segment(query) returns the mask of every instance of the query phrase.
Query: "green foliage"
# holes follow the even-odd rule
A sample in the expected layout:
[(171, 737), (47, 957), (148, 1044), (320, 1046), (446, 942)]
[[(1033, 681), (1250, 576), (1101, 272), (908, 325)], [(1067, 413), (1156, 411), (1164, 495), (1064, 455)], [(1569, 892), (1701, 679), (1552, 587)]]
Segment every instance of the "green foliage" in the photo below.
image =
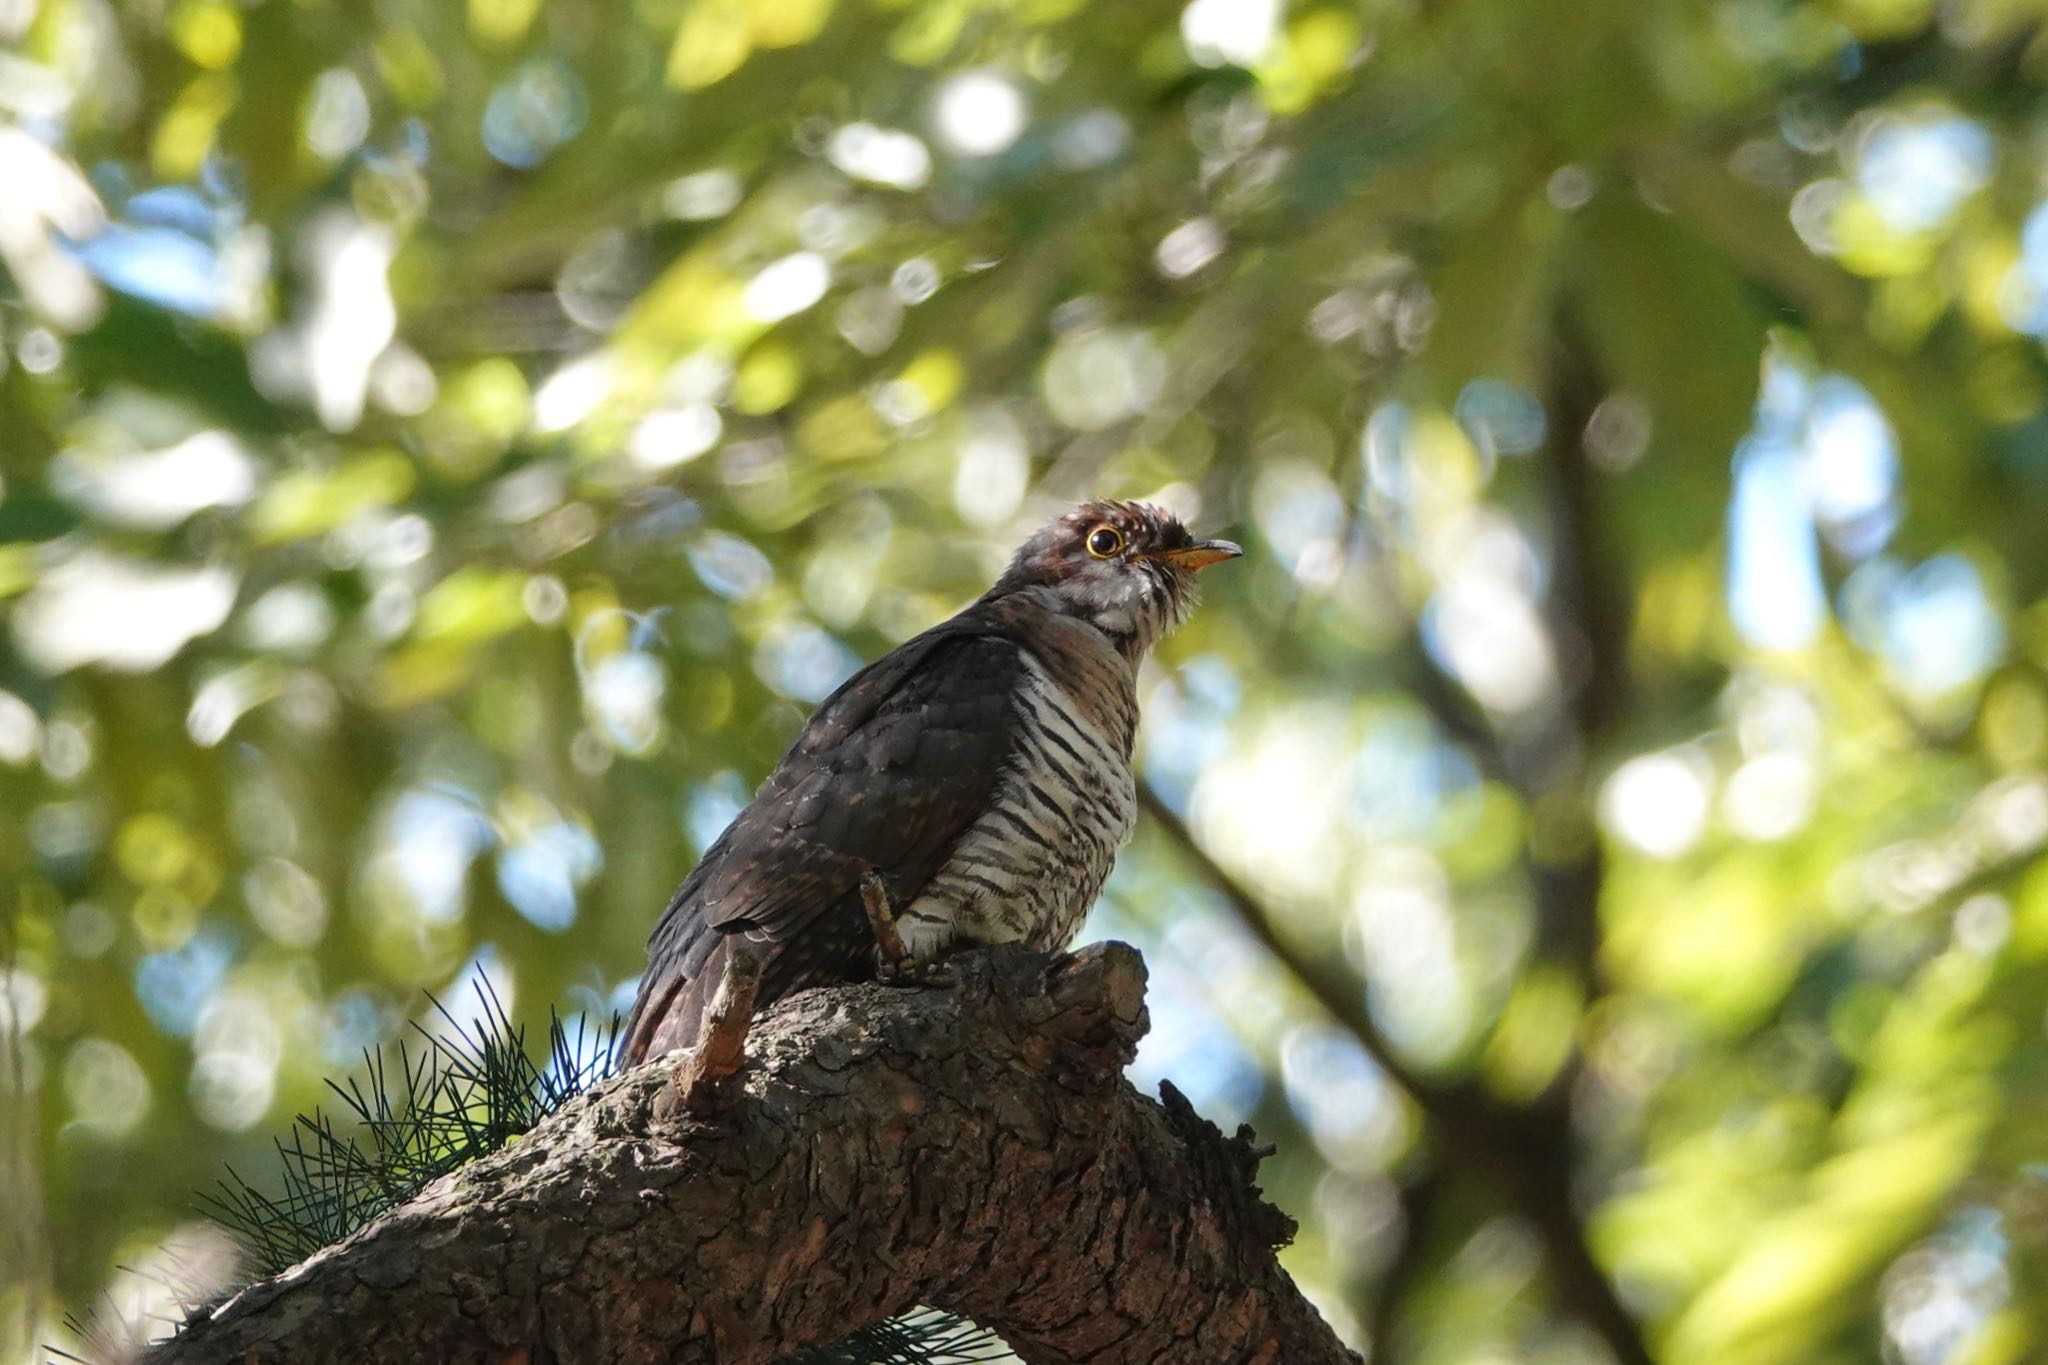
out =
[[(1444, 1129), (1443, 1093), (1489, 1096), (1504, 1143), (1569, 1110), (1550, 1177), (1655, 1353), (1675, 1363), (2028, 1360), (2048, 1337), (2040, 1152), (2048, 946), (2048, 305), (2039, 0), (1135, 3), (949, 0), (380, 0), (0, 1), (0, 1168), (0, 1365), (110, 1287), (137, 1321), (172, 1311), (165, 1249), (210, 1237), (187, 1201), (224, 1163), (252, 1173), (342, 1066), (401, 1037), (420, 994), (485, 973), (513, 1022), (617, 1010), (662, 900), (835, 678), (967, 601), (1043, 513), (1084, 494), (1167, 495), (1250, 548), (1145, 677), (1140, 767), (1156, 805), (1086, 934), (1138, 941), (1154, 971), (1142, 1073), (1279, 1145), (1261, 1179), (1303, 1226), (1288, 1266), (1348, 1336), (1400, 1362), (1586, 1359), (1583, 1261)], [(404, 1061), (359, 1098), (407, 1093)]]
[(859, 1330), (840, 1342), (795, 1353), (783, 1359), (782, 1365), (972, 1365), (1013, 1359), (997, 1337), (978, 1326), (935, 1310), (923, 1309)]
[(458, 1021), (436, 1002), (441, 1029), (416, 1026), (414, 1044), (396, 1043), (394, 1067), (381, 1047), (364, 1055), (364, 1076), (328, 1084), (344, 1109), (340, 1118), (318, 1109), (295, 1118), (290, 1136), (277, 1142), (280, 1178), (273, 1194), (231, 1170), (201, 1205), (248, 1250), (248, 1270), (255, 1278), (279, 1273), (410, 1199), (432, 1181), (480, 1157), (502, 1149), (611, 1070), (613, 1028), (591, 1031), (580, 1017), (573, 1031), (551, 1014), (547, 1048), (537, 1064), (526, 1044), (524, 1028), (507, 1017), (494, 992), (480, 983), (474, 1017)]

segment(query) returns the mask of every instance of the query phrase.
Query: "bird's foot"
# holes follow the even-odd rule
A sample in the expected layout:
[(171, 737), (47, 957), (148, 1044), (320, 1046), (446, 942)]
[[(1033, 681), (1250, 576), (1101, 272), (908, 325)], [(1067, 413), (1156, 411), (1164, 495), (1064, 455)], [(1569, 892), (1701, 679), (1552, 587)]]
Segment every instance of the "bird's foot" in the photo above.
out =
[(914, 987), (951, 985), (954, 979), (951, 963), (937, 957), (922, 959), (913, 956), (899, 931), (886, 887), (878, 872), (870, 868), (861, 878), (861, 889), (864, 908), (875, 939), (875, 979), (885, 984)]
[(905, 987), (935, 987), (952, 985), (955, 980), (953, 965), (944, 958), (917, 959), (907, 956), (897, 960), (886, 960), (878, 950), (877, 957), (876, 980), (884, 984)]
[(886, 886), (878, 872), (871, 868), (862, 874), (860, 885), (864, 908), (875, 942), (875, 950), (878, 967), (909, 960), (909, 952), (896, 926), (895, 917)]
[(761, 957), (736, 944), (730, 948), (718, 989), (706, 1013), (696, 1044), (680, 1057), (669, 1082), (655, 1102), (656, 1118), (671, 1122), (685, 1112), (705, 1117), (719, 1110), (734, 1088), (733, 1078), (740, 1069), (764, 967)]

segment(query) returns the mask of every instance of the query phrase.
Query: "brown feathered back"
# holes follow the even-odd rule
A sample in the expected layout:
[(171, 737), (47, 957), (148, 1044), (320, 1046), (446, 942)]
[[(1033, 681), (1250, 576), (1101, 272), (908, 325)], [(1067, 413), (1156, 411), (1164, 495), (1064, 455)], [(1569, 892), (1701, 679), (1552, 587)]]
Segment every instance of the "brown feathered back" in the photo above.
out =
[(650, 941), (648, 966), (628, 1020), (619, 1058), (626, 1065), (693, 1043), (709, 995), (721, 974), (727, 940), (736, 936), (765, 956), (760, 1006), (806, 986), (871, 977), (873, 942), (859, 894), (861, 874), (874, 867), (899, 905), (919, 892), (986, 801), (1008, 754), (1010, 700), (1022, 664), (1000, 607), (979, 603), (855, 674), (824, 702), (751, 804), (715, 842), (672, 898)]

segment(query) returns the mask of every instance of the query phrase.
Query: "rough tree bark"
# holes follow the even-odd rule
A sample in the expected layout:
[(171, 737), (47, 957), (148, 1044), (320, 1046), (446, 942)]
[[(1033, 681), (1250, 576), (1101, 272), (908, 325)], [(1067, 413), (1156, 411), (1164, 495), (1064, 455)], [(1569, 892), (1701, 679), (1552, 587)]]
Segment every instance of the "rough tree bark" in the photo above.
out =
[(411, 1203), (283, 1275), (248, 1288), (151, 1354), (154, 1362), (672, 1361), (754, 1365), (925, 1301), (998, 1329), (1027, 1362), (1337, 1365), (1355, 1361), (1278, 1266), (1272, 1253), (1295, 1229), (1250, 1183), (1259, 1156), (1244, 1130), (1227, 1140), (1169, 1089), (1163, 1106), (1141, 1096), (1120, 1076), (1146, 1026), (1143, 965), (1135, 950), (1113, 942), (1057, 959), (1007, 948), (964, 955), (947, 989), (852, 987), (801, 994), (757, 1019), (735, 1088), (664, 1123), (655, 1110), (674, 1063), (654, 1062), (574, 1102), (506, 1150), (443, 1179)]

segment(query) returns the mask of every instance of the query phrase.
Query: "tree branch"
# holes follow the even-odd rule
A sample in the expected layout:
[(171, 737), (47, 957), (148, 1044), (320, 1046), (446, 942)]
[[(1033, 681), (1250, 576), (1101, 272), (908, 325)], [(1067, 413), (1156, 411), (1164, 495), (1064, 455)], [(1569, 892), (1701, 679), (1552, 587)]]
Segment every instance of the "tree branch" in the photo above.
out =
[(509, 1148), (439, 1181), (413, 1202), (283, 1275), (248, 1288), (154, 1352), (152, 1361), (668, 1361), (758, 1365), (925, 1301), (997, 1329), (1033, 1365), (1170, 1360), (1338, 1365), (1355, 1360), (1277, 1266), (1272, 1249), (1292, 1236), (1293, 1223), (1257, 1196), (1247, 1132), (1227, 1140), (1168, 1088), (1164, 1107), (1140, 1096), (1120, 1076), (1146, 1026), (1143, 965), (1134, 949), (1113, 942), (1055, 959), (1008, 947), (960, 957), (953, 989), (908, 991), (873, 985), (801, 993), (755, 1020), (737, 1090), (710, 1115), (687, 1110), (665, 1125), (653, 1108), (672, 1066), (656, 1061), (575, 1101)]
[(1567, 1114), (1555, 1102), (1526, 1106), (1505, 1104), (1474, 1078), (1437, 1079), (1410, 1066), (1369, 1017), (1361, 984), (1341, 962), (1305, 953), (1278, 932), (1266, 910), (1242, 883), (1216, 862), (1179, 817), (1147, 786), (1140, 786), (1141, 808), (1208, 882), (1231, 903), (1242, 923), (1286, 970), (1304, 984), (1334, 1020), (1346, 1029), (1416, 1104), (1441, 1155), (1443, 1172), (1486, 1176), (1497, 1182), (1510, 1206), (1533, 1226), (1544, 1246), (1553, 1281), (1564, 1303), (1600, 1333), (1611, 1354), (1624, 1365), (1651, 1365), (1652, 1357), (1638, 1326), (1591, 1253), (1571, 1195), (1572, 1160)]

